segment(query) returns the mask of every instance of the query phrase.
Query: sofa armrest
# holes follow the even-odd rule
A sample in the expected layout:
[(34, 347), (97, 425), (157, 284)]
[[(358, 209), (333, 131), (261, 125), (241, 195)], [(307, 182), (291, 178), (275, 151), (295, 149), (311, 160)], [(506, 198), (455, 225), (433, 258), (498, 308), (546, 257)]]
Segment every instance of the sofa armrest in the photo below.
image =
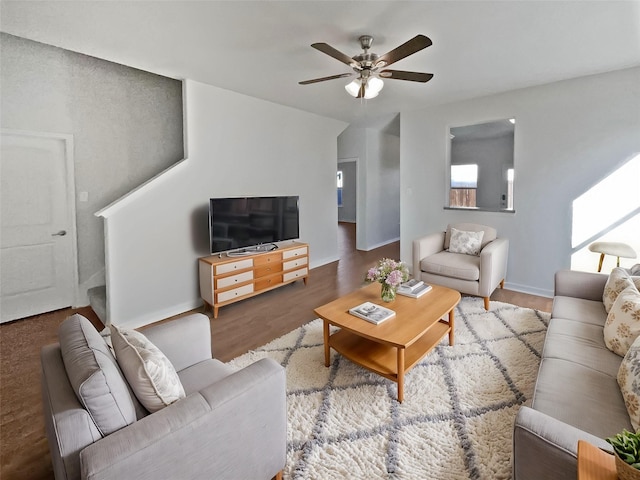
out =
[(285, 467), (286, 455), (286, 381), (284, 368), (272, 359), (263, 359), (221, 380), (90, 445), (80, 453), (82, 478), (92, 480), (122, 478), (150, 479), (165, 478), (195, 479), (208, 478), (235, 479), (270, 479)]
[(164, 323), (159, 324), (143, 329), (142, 333), (167, 356), (176, 370), (180, 371), (188, 367), (212, 358), (210, 320), (206, 315), (198, 313), (189, 315)]
[(600, 438), (551, 417), (539, 411), (523, 406), (518, 412), (515, 420), (513, 438), (513, 453), (512, 462), (513, 480), (537, 480), (549, 478), (575, 479), (577, 474), (577, 448), (578, 440), (585, 440), (599, 448), (611, 451), (610, 445)]
[(444, 244), (445, 232), (440, 232), (438, 233), (431, 234), (413, 241), (413, 269), (412, 274), (415, 278), (419, 278), (421, 260), (431, 255), (432, 255), (444, 250)]
[(555, 273), (554, 284), (554, 296), (565, 296), (597, 301), (602, 301), (604, 289), (606, 283), (609, 275), (601, 273), (585, 272), (569, 270), (561, 270)]
[(507, 265), (509, 246), (509, 242), (507, 238), (497, 238), (486, 245), (482, 250), (480, 254), (480, 281), (478, 294), (483, 297), (488, 297), (500, 282), (506, 278)]

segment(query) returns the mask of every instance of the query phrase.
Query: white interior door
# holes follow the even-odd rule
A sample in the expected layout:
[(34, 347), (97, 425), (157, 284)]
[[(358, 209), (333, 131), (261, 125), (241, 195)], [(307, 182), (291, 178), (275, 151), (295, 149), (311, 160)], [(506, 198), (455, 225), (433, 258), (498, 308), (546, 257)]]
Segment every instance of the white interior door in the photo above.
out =
[(77, 286), (77, 271), (72, 146), (72, 136), (18, 132), (2, 130), (0, 150), (0, 323), (74, 305)]

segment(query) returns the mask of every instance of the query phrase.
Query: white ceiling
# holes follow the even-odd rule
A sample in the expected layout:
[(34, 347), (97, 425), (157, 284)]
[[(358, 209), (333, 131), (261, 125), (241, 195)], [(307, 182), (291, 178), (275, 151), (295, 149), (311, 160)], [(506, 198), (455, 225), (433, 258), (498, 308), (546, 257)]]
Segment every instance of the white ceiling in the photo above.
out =
[[(0, 31), (179, 79), (190, 79), (355, 124), (367, 124), (401, 111), (640, 65), (640, 1), (366, 1), (82, 1), (1, 1)], [(434, 78), (425, 84), (388, 79), (379, 97), (367, 101), (351, 98), (345, 91), (346, 78), (301, 87), (297, 81), (350, 72), (349, 67), (309, 47), (312, 42), (325, 42), (351, 56), (361, 52), (357, 38), (364, 33), (374, 36), (373, 52), (383, 54), (420, 33), (430, 37), (434, 45), (394, 64), (391, 68), (434, 73)]]

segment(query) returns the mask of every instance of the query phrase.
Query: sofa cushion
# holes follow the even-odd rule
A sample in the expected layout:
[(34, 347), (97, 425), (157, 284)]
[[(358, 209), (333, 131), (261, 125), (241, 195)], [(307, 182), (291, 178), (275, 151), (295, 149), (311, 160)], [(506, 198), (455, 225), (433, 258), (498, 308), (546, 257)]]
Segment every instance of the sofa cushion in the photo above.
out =
[(603, 327), (607, 318), (607, 314), (601, 301), (589, 300), (574, 297), (564, 296), (555, 296), (553, 300), (552, 314), (552, 318), (559, 318), (573, 320)]
[(58, 333), (61, 352), (68, 379), (80, 402), (90, 415), (99, 431), (104, 436), (114, 432), (136, 421), (136, 408), (127, 384), (115, 360), (103, 338), (89, 321), (80, 315), (76, 314), (63, 321)]
[(201, 390), (208, 386), (221, 380), (236, 371), (233, 367), (223, 363), (216, 359), (210, 359), (198, 363), (182, 370), (178, 374), (187, 395)]
[(465, 280), (478, 281), (480, 273), (480, 257), (447, 252), (441, 252), (424, 258), (420, 263), (421, 270), (427, 273), (450, 277)]
[(637, 289), (640, 289), (640, 277), (631, 276), (625, 268), (617, 267), (612, 270), (605, 286), (603, 294), (603, 301), (606, 312), (609, 313), (610, 310), (617, 297), (623, 290), (634, 284)]
[(554, 358), (543, 358), (541, 362), (532, 404), (533, 408), (568, 424), (604, 439), (619, 432), (624, 428), (631, 430), (632, 426), (615, 376), (609, 375), (571, 361)]
[(449, 252), (470, 255), (480, 255), (481, 244), (484, 233), (483, 231), (475, 232), (458, 230), (458, 229), (451, 227), (451, 235)]
[(619, 356), (610, 351), (605, 345), (602, 326), (585, 323), (580, 321), (558, 318), (553, 318), (549, 325), (546, 335), (543, 354), (543, 358), (553, 358), (565, 360), (579, 364), (613, 377), (617, 375), (621, 360)]
[(118, 363), (137, 398), (147, 410), (153, 413), (178, 400), (185, 397), (185, 392), (176, 371), (171, 363), (161, 351), (142, 334), (133, 330), (123, 330), (111, 324), (112, 342)]
[(640, 294), (633, 284), (621, 292), (617, 297), (611, 308), (604, 326), (604, 338), (606, 346), (612, 351), (621, 356), (625, 355), (631, 345), (640, 334)]
[(638, 337), (630, 347), (621, 364), (617, 377), (618, 383), (620, 387), (630, 419), (635, 431), (640, 431), (640, 337)]

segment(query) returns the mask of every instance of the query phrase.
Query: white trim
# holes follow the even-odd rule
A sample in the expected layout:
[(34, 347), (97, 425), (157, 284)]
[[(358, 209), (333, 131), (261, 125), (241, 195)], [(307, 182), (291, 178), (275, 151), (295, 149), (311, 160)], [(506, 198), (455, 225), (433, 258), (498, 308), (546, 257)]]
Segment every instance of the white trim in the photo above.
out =
[(400, 237), (396, 237), (396, 238), (385, 241), (382, 242), (371, 246), (367, 246), (367, 248), (363, 251), (369, 251), (374, 249), (379, 248), (392, 243), (400, 241)]
[(68, 134), (52, 132), (43, 132), (24, 130), (20, 130), (1, 128), (0, 134), (42, 138), (49, 138), (61, 140), (65, 143), (66, 180), (66, 184), (67, 203), (70, 210), (69, 215), (70, 234), (71, 238), (73, 287), (73, 307), (77, 307), (80, 296), (79, 291), (78, 257), (77, 236), (76, 211), (75, 176), (74, 147), (74, 138), (72, 134)]
[[(122, 328), (135, 329), (158, 322), (162, 320), (182, 314), (189, 311), (201, 308), (203, 305), (202, 299), (198, 298), (178, 305), (174, 305), (169, 308), (159, 310), (142, 315), (122, 323), (118, 322), (113, 324)], [(110, 320), (107, 321), (111, 324)]]
[(319, 267), (332, 263), (339, 261), (341, 259), (338, 257), (325, 257), (325, 258), (318, 260), (314, 260), (314, 261), (310, 263), (310, 269), (312, 270)]
[(129, 192), (105, 207), (94, 214), (97, 217), (102, 217), (107, 218), (124, 206), (128, 204), (143, 193), (150, 189), (152, 184), (154, 184), (162, 177), (166, 174), (187, 162), (187, 159), (185, 158), (167, 168)]
[(553, 298), (554, 294), (554, 290), (545, 289), (507, 282), (505, 282), (505, 289), (533, 295), (540, 296), (548, 298)]

